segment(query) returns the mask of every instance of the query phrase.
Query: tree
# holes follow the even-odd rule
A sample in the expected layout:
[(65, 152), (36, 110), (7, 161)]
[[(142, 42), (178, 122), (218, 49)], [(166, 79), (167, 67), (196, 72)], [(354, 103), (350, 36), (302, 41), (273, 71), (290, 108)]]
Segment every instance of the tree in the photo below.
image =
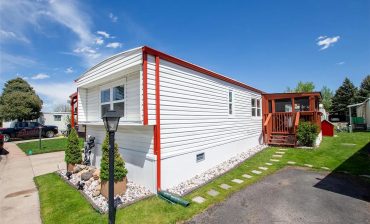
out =
[(71, 110), (71, 106), (68, 104), (59, 104), (55, 106), (54, 109), (55, 112), (70, 112)]
[[(106, 181), (108, 181), (109, 177), (109, 137), (108, 133), (107, 133), (103, 143), (102, 146), (102, 152), (100, 176), (101, 180)], [(114, 149), (114, 158), (115, 156), (114, 165), (114, 181), (122, 181), (127, 174), (127, 170), (125, 167), (125, 163), (118, 150), (118, 146), (119, 145), (115, 144)]]
[(347, 78), (346, 77), (342, 84), (336, 91), (334, 96), (332, 99), (332, 112), (337, 112), (340, 114), (344, 115), (346, 114), (348, 110), (347, 106), (356, 103), (357, 94), (358, 90), (357, 89), (351, 81)]
[(321, 92), (322, 99), (322, 103), (324, 107), (324, 108), (326, 111), (330, 111), (331, 110), (332, 102), (333, 93), (328, 87), (324, 86), (323, 85)]
[(313, 82), (305, 82), (299, 81), (299, 82), (296, 87), (292, 89), (289, 87), (287, 87), (286, 92), (298, 92), (296, 93), (305, 92), (313, 92), (315, 88), (315, 86)]
[(17, 119), (19, 121), (36, 119), (40, 117), (40, 113), (42, 106), (43, 102), (30, 85), (20, 77), (7, 81), (4, 86), (2, 95), (0, 97), (0, 117), (6, 120), (13, 120)]
[(359, 91), (358, 92), (358, 102), (362, 102), (366, 100), (368, 98), (370, 98), (370, 75), (368, 75), (362, 80)]
[(79, 140), (77, 133), (77, 132), (73, 127), (69, 135), (68, 134), (67, 147), (65, 151), (65, 162), (71, 164), (78, 164), (82, 162), (82, 155), (80, 147)]

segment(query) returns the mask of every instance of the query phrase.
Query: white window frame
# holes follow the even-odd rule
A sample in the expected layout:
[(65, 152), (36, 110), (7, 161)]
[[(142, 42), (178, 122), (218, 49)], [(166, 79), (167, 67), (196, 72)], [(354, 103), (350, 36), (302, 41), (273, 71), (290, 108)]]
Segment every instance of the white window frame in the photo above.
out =
[[(261, 118), (262, 116), (262, 103), (261, 98), (255, 97), (251, 97), (251, 117), (254, 118)], [(255, 100), (255, 106), (252, 105), (252, 101)], [(255, 115), (253, 115), (253, 110), (255, 110)], [(258, 110), (260, 111), (259, 116), (258, 114)], [(259, 101), (259, 105), (258, 107), (258, 103)]]
[[(229, 89), (228, 91), (227, 100), (227, 106), (228, 116), (234, 116), (235, 114), (235, 95), (233, 90)], [(230, 99), (230, 92), (231, 94), (231, 102)], [(231, 114), (230, 111), (230, 104), (231, 106)]]
[[(126, 82), (120, 82), (122, 83), (115, 82), (113, 83), (107, 84), (100, 87), (99, 96), (99, 113), (101, 118), (102, 116), (102, 106), (105, 105), (110, 105), (110, 110), (113, 110), (113, 107), (114, 103), (124, 103), (124, 111), (122, 119), (124, 119), (126, 116), (126, 112), (127, 106), (126, 108), (127, 89)], [(113, 89), (119, 86), (123, 86), (124, 88), (124, 99), (122, 100), (113, 100)], [(101, 100), (102, 94), (101, 96), (102, 91), (107, 90), (109, 89), (110, 98), (109, 102), (106, 102), (102, 103)]]

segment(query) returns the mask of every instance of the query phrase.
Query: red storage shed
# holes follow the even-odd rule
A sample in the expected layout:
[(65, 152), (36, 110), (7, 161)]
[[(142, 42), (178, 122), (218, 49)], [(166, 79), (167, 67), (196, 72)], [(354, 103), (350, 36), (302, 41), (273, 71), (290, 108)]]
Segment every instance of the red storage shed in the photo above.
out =
[(322, 135), (325, 136), (332, 136), (330, 137), (334, 136), (334, 124), (333, 124), (330, 122), (326, 120), (323, 120), (321, 123)]

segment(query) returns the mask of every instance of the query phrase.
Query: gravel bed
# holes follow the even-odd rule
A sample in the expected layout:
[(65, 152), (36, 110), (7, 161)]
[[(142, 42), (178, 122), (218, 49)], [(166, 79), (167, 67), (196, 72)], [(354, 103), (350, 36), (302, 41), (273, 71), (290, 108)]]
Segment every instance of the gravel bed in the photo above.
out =
[[(66, 170), (60, 170), (56, 172), (66, 181), (70, 183), (69, 184), (77, 187), (78, 182), (85, 184), (82, 191), (81, 191), (88, 200), (92, 204), (94, 208), (98, 209), (102, 213), (106, 213), (108, 210), (108, 201), (105, 197), (100, 194), (100, 183), (101, 183), (100, 179), (96, 180), (92, 177), (86, 181), (81, 180), (81, 173), (76, 173), (72, 174), (71, 178), (69, 180), (66, 176)], [(133, 182), (129, 180), (127, 182), (127, 189), (125, 194), (115, 197), (115, 201), (119, 198), (121, 202), (118, 206), (118, 208), (123, 207), (153, 195), (153, 193), (148, 189)]]
[(266, 145), (260, 145), (250, 149), (246, 152), (241, 153), (218, 165), (202, 173), (197, 175), (190, 179), (185, 181), (174, 187), (167, 189), (167, 191), (177, 195), (183, 196), (189, 193), (212, 180), (237, 166), (253, 155), (267, 147)]

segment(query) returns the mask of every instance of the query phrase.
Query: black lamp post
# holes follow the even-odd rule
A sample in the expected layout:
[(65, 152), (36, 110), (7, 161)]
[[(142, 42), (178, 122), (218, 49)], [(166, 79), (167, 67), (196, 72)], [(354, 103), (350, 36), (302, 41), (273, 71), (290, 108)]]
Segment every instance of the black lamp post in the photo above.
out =
[(115, 222), (114, 193), (114, 137), (115, 133), (117, 130), (120, 118), (121, 117), (119, 113), (113, 110), (109, 110), (103, 115), (102, 119), (103, 119), (106, 130), (109, 134), (109, 181), (108, 196), (109, 218), (109, 224), (114, 224)]

